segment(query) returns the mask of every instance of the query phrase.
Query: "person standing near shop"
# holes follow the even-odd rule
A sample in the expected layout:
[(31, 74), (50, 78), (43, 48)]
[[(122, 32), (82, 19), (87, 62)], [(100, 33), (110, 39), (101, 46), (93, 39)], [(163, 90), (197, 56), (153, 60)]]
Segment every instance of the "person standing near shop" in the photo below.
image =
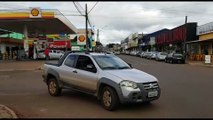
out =
[(208, 55), (208, 51), (207, 47), (204, 51), (204, 54), (207, 55)]
[(46, 48), (45, 51), (46, 60), (49, 60), (49, 48)]

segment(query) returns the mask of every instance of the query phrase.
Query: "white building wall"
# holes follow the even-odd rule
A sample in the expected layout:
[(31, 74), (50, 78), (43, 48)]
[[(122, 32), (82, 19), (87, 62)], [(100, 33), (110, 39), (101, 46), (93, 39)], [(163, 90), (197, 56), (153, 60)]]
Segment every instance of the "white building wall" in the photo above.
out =
[(9, 47), (11, 51), (12, 47), (15, 47), (15, 45), (11, 45), (3, 43), (1, 43), (0, 46), (1, 53), (5, 53), (6, 51), (6, 47)]
[(6, 45), (3, 43), (1, 43), (0, 46), (1, 53), (7, 52), (6, 51)]

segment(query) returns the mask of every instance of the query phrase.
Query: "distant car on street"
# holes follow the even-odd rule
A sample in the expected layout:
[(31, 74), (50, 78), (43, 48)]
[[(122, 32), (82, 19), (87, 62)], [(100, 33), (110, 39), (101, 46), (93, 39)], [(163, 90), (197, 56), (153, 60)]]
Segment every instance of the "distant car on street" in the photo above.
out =
[(140, 55), (142, 52), (143, 51), (138, 51), (136, 54), (136, 56), (140, 57)]
[(184, 64), (185, 63), (185, 59), (183, 55), (184, 54), (176, 53), (171, 53), (167, 55), (165, 59), (165, 62), (170, 63), (183, 63)]
[(151, 59), (151, 57), (154, 52), (153, 51), (147, 52), (146, 56), (145, 57), (145, 58), (150, 59)]
[(46, 50), (39, 50), (37, 53), (37, 59), (45, 59), (46, 58), (45, 51)]
[(159, 52), (153, 52), (150, 57), (150, 59), (156, 59), (157, 53)]
[(130, 52), (128, 51), (125, 52), (126, 55), (130, 55)]
[(60, 50), (50, 50), (49, 53), (49, 59), (57, 59), (61, 58), (64, 54), (64, 52)]
[(120, 55), (121, 54), (120, 51), (115, 51), (114, 54), (116, 55)]
[(159, 61), (164, 61), (166, 57), (168, 54), (169, 53), (163, 52), (158, 52), (156, 56), (156, 60)]

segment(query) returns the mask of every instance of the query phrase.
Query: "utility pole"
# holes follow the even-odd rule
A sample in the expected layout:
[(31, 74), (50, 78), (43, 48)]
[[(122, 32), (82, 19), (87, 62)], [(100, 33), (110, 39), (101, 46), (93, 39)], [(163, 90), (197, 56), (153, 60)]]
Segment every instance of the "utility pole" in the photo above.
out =
[(186, 55), (187, 50), (186, 49), (186, 45), (187, 33), (187, 16), (185, 16), (185, 31), (186, 29), (185, 33), (184, 46), (184, 52)]
[(87, 4), (85, 4), (85, 11), (86, 25), (86, 50), (89, 51), (89, 45), (88, 32), (88, 27), (87, 23), (88, 19), (87, 6)]
[(99, 29), (97, 29), (97, 41), (100, 42), (99, 39)]
[(186, 31), (185, 32), (184, 45), (184, 52), (185, 60), (189, 59), (188, 58), (187, 47), (186, 46), (187, 32), (187, 16), (185, 16), (185, 26), (184, 24), (185, 28)]
[(185, 25), (187, 22), (187, 16), (185, 16)]

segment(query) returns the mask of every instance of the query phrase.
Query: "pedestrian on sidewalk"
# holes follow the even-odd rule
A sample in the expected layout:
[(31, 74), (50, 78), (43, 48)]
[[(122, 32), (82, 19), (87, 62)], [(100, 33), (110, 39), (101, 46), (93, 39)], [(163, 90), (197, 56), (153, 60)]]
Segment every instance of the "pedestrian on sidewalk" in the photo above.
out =
[(48, 46), (45, 50), (46, 61), (47, 60), (49, 60), (49, 50)]

